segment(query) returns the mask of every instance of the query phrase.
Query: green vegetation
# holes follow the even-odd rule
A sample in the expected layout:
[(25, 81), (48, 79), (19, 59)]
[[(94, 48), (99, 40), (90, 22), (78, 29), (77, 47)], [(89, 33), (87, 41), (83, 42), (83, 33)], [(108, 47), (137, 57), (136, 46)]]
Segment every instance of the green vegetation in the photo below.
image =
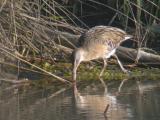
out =
[[(104, 74), (102, 78), (106, 81), (107, 80), (115, 80), (132, 79), (137, 79), (137, 78), (142, 80), (147, 79), (156, 80), (160, 79), (160, 69), (158, 68), (141, 68), (139, 67), (131, 68), (132, 71), (131, 72), (129, 75), (125, 73), (123, 73), (119, 67), (120, 66), (114, 65), (108, 65), (107, 69), (106, 69)], [(98, 64), (90, 65), (88, 63), (84, 63), (82, 64), (81, 64), (78, 70), (78, 81), (80, 80), (84, 81), (93, 80), (99, 80), (99, 75), (102, 68), (102, 65), (96, 65)], [(55, 65), (50, 66), (50, 67), (46, 70), (51, 71), (55, 74), (59, 74), (65, 78), (71, 80), (72, 71), (71, 70), (72, 67), (70, 63), (66, 63), (60, 62), (62, 63), (58, 63)], [(64, 68), (66, 69), (63, 69)]]

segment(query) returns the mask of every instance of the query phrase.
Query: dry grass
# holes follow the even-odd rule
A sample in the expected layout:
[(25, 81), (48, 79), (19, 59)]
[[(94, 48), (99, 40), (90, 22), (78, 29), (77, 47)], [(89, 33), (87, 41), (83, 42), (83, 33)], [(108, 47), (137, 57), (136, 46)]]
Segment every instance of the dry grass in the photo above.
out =
[[(30, 57), (36, 58), (37, 57), (45, 58), (49, 59), (54, 62), (55, 58), (55, 56), (54, 55), (58, 53), (59, 49), (56, 42), (54, 41), (58, 41), (58, 44), (61, 44), (61, 40), (59, 39), (61, 35), (61, 31), (64, 30), (69, 32), (73, 34), (80, 34), (80, 33), (82, 29), (78, 27), (74, 27), (76, 26), (74, 22), (70, 17), (72, 16), (73, 18), (73, 15), (69, 15), (69, 12), (55, 1), (50, 1), (42, 0), (41, 2), (36, 0), (17, 0), (16, 2), (12, 0), (5, 0), (0, 2), (0, 41), (1, 57), (4, 56), (12, 59), (13, 58), (26, 63), (37, 69), (50, 75), (64, 82), (67, 81), (35, 65), (28, 61), (26, 60)], [(69, 40), (64, 38), (68, 44), (71, 44)], [(69, 24), (69, 23), (65, 21), (67, 20), (70, 19), (71, 24)], [(64, 16), (60, 16), (60, 12), (61, 14), (65, 13)], [(2, 63), (6, 62), (4, 59)]]

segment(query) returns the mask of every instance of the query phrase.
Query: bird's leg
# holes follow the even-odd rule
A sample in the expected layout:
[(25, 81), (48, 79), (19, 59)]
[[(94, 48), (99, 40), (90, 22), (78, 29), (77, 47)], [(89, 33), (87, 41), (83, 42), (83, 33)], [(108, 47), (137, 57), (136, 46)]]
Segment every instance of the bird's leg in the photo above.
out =
[(128, 79), (123, 79), (120, 84), (118, 88), (118, 93), (122, 92), (121, 91), (121, 89), (124, 84)]
[(124, 73), (129, 73), (129, 71), (124, 68), (122, 64), (118, 58), (116, 54), (112, 55), (116, 58), (120, 67)]
[(107, 60), (105, 59), (103, 59), (103, 64), (104, 62), (103, 67), (100, 73), (99, 78), (101, 78), (103, 74), (105, 69), (106, 69), (107, 64)]

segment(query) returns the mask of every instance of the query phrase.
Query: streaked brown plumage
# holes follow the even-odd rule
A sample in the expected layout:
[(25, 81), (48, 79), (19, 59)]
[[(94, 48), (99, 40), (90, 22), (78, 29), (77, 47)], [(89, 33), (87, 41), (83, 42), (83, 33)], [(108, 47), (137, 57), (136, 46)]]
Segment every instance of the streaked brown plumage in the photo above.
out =
[(127, 71), (122, 65), (118, 58), (115, 54), (116, 49), (117, 49), (121, 42), (122, 42), (132, 37), (131, 35), (127, 35), (127, 33), (119, 28), (107, 26), (97, 26), (88, 30), (88, 31), (81, 35), (78, 42), (78, 47), (74, 50), (72, 54), (73, 72), (73, 80), (76, 81), (76, 72), (79, 65), (82, 61), (89, 61), (95, 59), (99, 59), (99, 58), (103, 59), (104, 63), (103, 69), (102, 70), (100, 74), (100, 78), (102, 76), (107, 64), (107, 59), (111, 57), (111, 56), (115, 56), (121, 68), (124, 72), (128, 72)]

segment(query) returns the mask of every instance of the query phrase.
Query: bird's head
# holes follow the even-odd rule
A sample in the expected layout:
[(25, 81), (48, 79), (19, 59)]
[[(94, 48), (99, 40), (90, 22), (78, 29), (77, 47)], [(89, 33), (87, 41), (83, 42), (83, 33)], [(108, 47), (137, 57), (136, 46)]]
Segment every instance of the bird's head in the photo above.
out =
[(71, 60), (73, 68), (73, 69), (72, 73), (73, 71), (72, 77), (73, 81), (76, 81), (76, 72), (78, 67), (81, 62), (82, 60), (83, 62), (83, 50), (81, 48), (77, 48), (72, 52), (71, 56)]

